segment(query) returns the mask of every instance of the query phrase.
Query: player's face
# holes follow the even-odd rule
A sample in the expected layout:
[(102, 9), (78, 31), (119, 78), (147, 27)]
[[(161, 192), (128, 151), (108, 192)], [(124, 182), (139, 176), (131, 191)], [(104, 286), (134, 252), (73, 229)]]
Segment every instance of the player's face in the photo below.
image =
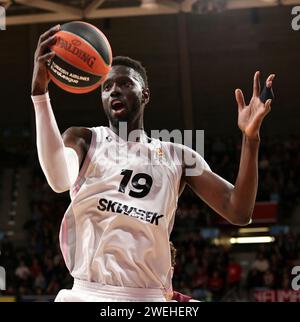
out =
[(143, 82), (138, 72), (131, 68), (121, 65), (117, 65), (112, 67), (111, 71), (102, 86), (102, 101), (104, 110), (110, 122), (116, 126), (121, 121), (126, 121), (131, 124), (135, 123), (139, 118), (143, 117), (144, 106), (143, 101)]

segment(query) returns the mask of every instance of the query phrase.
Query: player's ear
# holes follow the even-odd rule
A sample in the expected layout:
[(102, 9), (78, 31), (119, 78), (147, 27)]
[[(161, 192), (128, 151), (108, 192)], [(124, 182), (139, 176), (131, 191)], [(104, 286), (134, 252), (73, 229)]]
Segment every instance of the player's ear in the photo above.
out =
[(147, 105), (150, 99), (150, 92), (149, 88), (143, 88), (142, 93), (142, 103), (146, 105)]

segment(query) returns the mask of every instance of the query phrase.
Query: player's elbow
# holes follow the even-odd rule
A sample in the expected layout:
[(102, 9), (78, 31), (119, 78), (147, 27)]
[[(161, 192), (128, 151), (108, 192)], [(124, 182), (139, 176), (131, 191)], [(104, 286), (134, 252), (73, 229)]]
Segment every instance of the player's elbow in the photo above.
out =
[(53, 191), (57, 193), (61, 193), (65, 192), (69, 190), (68, 188), (54, 187), (53, 186), (51, 187)]
[(246, 226), (250, 224), (251, 222), (251, 218), (249, 218), (243, 219), (245, 218), (237, 220), (233, 223), (233, 224), (237, 226)]
[(251, 212), (245, 211), (241, 212), (237, 212), (231, 216), (230, 221), (233, 225), (240, 226), (246, 226), (250, 224), (252, 220), (252, 210)]
[(47, 181), (52, 190), (57, 193), (62, 193), (68, 191), (70, 189), (69, 185), (63, 184), (59, 182), (55, 181), (57, 180), (52, 180), (51, 178), (47, 178)]
[(54, 167), (52, 168), (42, 167), (47, 182), (53, 191), (57, 193), (62, 193), (67, 191), (71, 188), (71, 184), (70, 181), (63, 171), (57, 170), (58, 169)]

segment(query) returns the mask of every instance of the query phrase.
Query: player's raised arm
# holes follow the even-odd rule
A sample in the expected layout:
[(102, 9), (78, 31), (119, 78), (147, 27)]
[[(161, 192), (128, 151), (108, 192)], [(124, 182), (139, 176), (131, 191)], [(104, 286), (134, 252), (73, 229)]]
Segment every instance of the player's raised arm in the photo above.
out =
[(50, 47), (55, 44), (56, 40), (56, 35), (54, 34), (60, 30), (60, 25), (57, 25), (52, 28), (48, 30), (40, 36), (34, 57), (34, 66), (32, 80), (32, 85), (31, 94), (34, 96), (45, 94), (48, 90), (48, 86), (50, 79), (47, 71), (46, 62), (50, 59), (54, 58), (55, 54), (53, 51), (49, 50)]
[[(243, 134), (243, 138), (240, 162), (239, 170), (236, 181), (234, 186), (216, 174), (204, 168), (201, 175), (184, 176), (185, 181), (194, 191), (199, 196), (212, 208), (218, 213), (230, 222), (237, 225), (246, 225), (250, 222), (256, 198), (258, 182), (258, 155), (260, 140), (259, 132), (263, 119), (269, 112), (271, 108), (271, 99), (267, 99), (265, 103), (260, 93), (259, 71), (254, 74), (253, 87), (253, 95), (248, 106), (246, 105), (244, 99), (242, 91), (238, 88), (235, 93), (238, 106), (238, 125)], [(267, 92), (271, 92), (272, 82), (276, 75), (270, 75), (267, 79), (266, 84)]]
[(78, 175), (80, 162), (83, 160), (86, 147), (82, 148), (82, 144), (77, 145), (79, 141), (76, 135), (82, 133), (73, 129), (67, 131), (65, 137), (67, 144), (64, 143), (57, 125), (52, 109), (48, 92), (48, 87), (49, 79), (46, 64), (47, 60), (54, 57), (54, 53), (48, 50), (51, 45), (55, 43), (55, 33), (59, 30), (59, 26), (55, 26), (46, 32), (40, 37), (35, 54), (34, 61), (34, 67), (32, 81), (32, 89), (31, 93), (34, 106), (36, 121), (37, 150), (40, 164), (50, 186), (56, 192), (63, 192), (69, 190), (72, 185), (75, 181)]

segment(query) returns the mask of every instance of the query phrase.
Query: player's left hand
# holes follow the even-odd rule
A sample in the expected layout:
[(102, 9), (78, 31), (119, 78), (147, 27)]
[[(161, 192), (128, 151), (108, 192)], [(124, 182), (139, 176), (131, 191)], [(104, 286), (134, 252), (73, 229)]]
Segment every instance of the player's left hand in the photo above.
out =
[[(264, 104), (260, 98), (260, 73), (261, 72), (257, 71), (254, 76), (253, 85), (253, 94), (251, 99), (249, 105), (246, 105), (242, 91), (240, 89), (236, 89), (235, 93), (236, 99), (238, 106), (238, 125), (240, 129), (248, 138), (253, 139), (259, 139), (259, 131), (263, 120), (266, 115), (270, 112), (271, 108), (271, 104), (272, 100), (268, 99)], [(276, 75), (272, 74), (267, 77), (266, 83), (266, 87), (271, 89), (273, 80)]]

